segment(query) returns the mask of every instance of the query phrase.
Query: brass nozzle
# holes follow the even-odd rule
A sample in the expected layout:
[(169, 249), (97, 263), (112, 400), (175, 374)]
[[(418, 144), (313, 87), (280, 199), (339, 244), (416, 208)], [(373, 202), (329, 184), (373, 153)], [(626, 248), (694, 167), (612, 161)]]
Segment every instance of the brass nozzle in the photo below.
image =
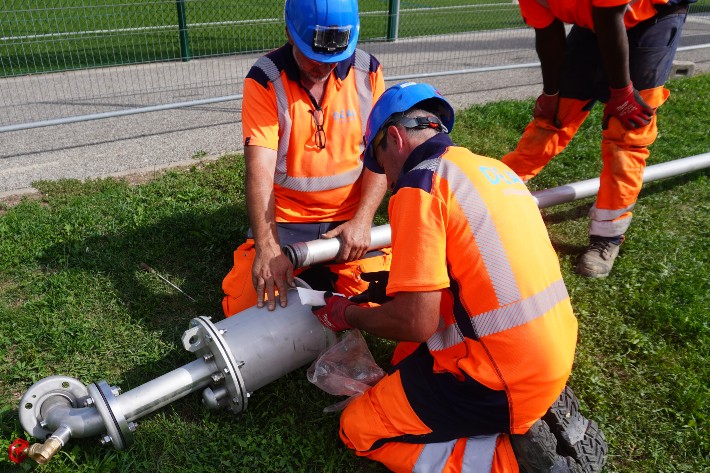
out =
[(46, 465), (52, 457), (62, 448), (63, 444), (59, 438), (55, 437), (51, 437), (43, 443), (37, 443), (33, 444), (29, 447), (27, 452), (28, 456), (40, 465)]

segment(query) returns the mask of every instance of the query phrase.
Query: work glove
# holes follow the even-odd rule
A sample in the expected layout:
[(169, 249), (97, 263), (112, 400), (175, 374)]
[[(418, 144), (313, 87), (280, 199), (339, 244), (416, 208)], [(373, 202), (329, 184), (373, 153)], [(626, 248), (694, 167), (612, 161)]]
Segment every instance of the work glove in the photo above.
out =
[(551, 95), (545, 94), (544, 92), (537, 98), (533, 112), (533, 118), (546, 119), (553, 123), (557, 126), (558, 121), (556, 116), (558, 108), (559, 98), (559, 92)]
[(365, 281), (369, 282), (368, 288), (365, 291), (358, 295), (351, 297), (350, 301), (359, 303), (368, 302), (382, 304), (394, 298), (388, 297), (386, 293), (387, 284), (388, 284), (389, 271), (377, 271), (379, 272), (363, 273), (361, 274), (361, 278)]
[(626, 129), (632, 129), (647, 125), (651, 120), (655, 112), (648, 104), (646, 104), (637, 91), (633, 87), (631, 82), (628, 86), (620, 89), (616, 89), (610, 88), (610, 98), (604, 109), (603, 122), (603, 129), (607, 129), (611, 117), (616, 117)]
[(338, 295), (334, 295), (329, 291), (324, 294), (326, 305), (314, 307), (312, 309), (313, 314), (317, 317), (322, 325), (331, 330), (336, 332), (353, 328), (346, 320), (345, 315), (346, 308), (352, 305), (356, 305), (355, 303), (344, 297)]

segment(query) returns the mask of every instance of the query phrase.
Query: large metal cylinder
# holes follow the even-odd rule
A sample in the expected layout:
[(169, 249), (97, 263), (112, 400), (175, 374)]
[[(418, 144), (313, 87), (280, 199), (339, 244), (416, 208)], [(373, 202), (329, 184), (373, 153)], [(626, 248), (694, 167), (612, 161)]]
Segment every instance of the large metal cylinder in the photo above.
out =
[(182, 340), (186, 349), (201, 357), (213, 358), (218, 368), (215, 378), (216, 382), (206, 389), (203, 398), (209, 407), (227, 407), (237, 414), (247, 407), (248, 399), (252, 392), (296, 369), (314, 360), (318, 354), (335, 343), (336, 337), (333, 332), (324, 328), (312, 313), (310, 306), (302, 305), (297, 294), (291, 293), (285, 308), (279, 306), (273, 311), (253, 307), (214, 324), (204, 317), (194, 318), (191, 323), (193, 327), (184, 333)]

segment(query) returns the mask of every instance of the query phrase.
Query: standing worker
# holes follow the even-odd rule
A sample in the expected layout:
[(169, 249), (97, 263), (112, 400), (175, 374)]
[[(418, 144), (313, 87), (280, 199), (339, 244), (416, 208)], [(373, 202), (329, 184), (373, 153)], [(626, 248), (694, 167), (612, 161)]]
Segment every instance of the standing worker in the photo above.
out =
[[(400, 341), (393, 360), (393, 371), (360, 397), (354, 399), (342, 414), (339, 433), (344, 443), (358, 454), (381, 462), (394, 471), (459, 472), (519, 471), (508, 434), (525, 434), (539, 421), (563, 390), (572, 367), (578, 326), (553, 248), (533, 197), (520, 179), (500, 161), (480, 156), (454, 145), (447, 134), (454, 124), (454, 111), (448, 102), (429, 84), (402, 83), (387, 90), (377, 102), (367, 123), (365, 165), (375, 172), (384, 173), (393, 194), (389, 202), (393, 256), (385, 294), (392, 299), (377, 307), (362, 307), (339, 295), (327, 297), (325, 306), (313, 310), (323, 325), (336, 331), (357, 328), (386, 339)], [(552, 449), (547, 470), (537, 469), (527, 471), (568, 471), (550, 468), (576, 464), (574, 459), (559, 457)], [(584, 429), (576, 433), (588, 441)]]
[[(534, 177), (553, 157), (562, 152), (586, 118), (597, 99), (605, 103), (602, 126), (602, 154), (603, 166), (597, 200), (590, 210), (590, 244), (577, 262), (576, 273), (595, 278), (608, 276), (631, 221), (633, 209), (642, 185), (643, 173), (649, 153), (648, 148), (657, 137), (656, 111), (667, 99), (670, 93), (663, 86), (669, 75), (689, 6), (694, 0), (528, 0), (520, 0), (519, 5), (525, 22), (535, 28), (536, 48), (542, 67), (543, 92), (536, 101), (533, 116), (515, 150), (502, 158), (525, 182)], [(565, 34), (564, 22), (573, 25), (569, 35)]]
[(366, 255), (373, 218), (386, 190), (384, 177), (363, 168), (361, 157), (365, 125), (373, 103), (384, 91), (384, 81), (380, 64), (374, 56), (356, 48), (360, 26), (357, 0), (286, 0), (285, 18), (288, 43), (260, 58), (250, 70), (244, 84), (242, 116), (246, 170), (246, 197), (250, 226), (247, 242), (234, 251), (234, 266), (223, 282), (225, 315), (230, 316), (255, 304), (274, 310), (278, 296), (281, 307), (286, 305), (286, 289), (293, 284), (294, 266), (281, 251), (282, 246), (302, 241), (338, 237), (343, 241), (336, 264), (311, 268), (299, 275), (315, 288), (330, 289), (349, 295), (361, 292), (367, 283), (360, 279), (360, 273), (388, 269), (389, 256), (381, 252)]

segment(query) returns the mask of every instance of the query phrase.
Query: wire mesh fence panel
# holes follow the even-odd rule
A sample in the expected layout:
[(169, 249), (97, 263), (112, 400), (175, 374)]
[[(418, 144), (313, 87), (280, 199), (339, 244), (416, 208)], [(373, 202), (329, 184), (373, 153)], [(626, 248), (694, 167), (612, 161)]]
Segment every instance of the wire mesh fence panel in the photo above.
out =
[[(284, 44), (286, 40), (282, 0), (60, 0), (3, 0), (0, 4), (0, 127), (57, 120), (66, 117), (103, 114), (121, 110), (148, 108), (166, 104), (182, 104), (218, 97), (232, 97), (241, 93), (242, 80), (259, 54)], [(393, 77), (529, 63), (536, 61), (532, 29), (524, 26), (517, 5), (510, 0), (363, 0), (359, 3), (361, 16), (361, 47), (375, 54), (384, 66), (386, 77)], [(692, 7), (697, 16), (707, 19), (710, 0), (701, 0)]]

